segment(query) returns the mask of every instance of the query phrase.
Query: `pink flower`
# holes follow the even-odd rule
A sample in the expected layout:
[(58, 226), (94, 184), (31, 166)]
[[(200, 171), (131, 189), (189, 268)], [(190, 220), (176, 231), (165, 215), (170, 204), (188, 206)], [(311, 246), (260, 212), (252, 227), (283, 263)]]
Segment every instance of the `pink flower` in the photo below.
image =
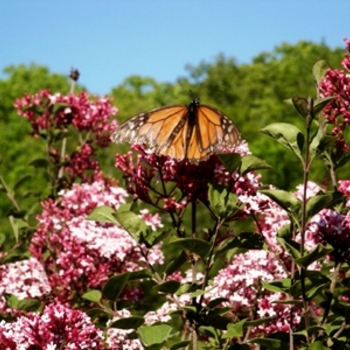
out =
[[(139, 153), (135, 162), (131, 151), (124, 155), (116, 154), (116, 167), (120, 169), (125, 175), (127, 179), (127, 191), (135, 198), (152, 205), (161, 210), (165, 210), (170, 213), (176, 213), (179, 217), (189, 203), (200, 201), (209, 206), (208, 197), (209, 184), (215, 184), (219, 183), (230, 187), (234, 193), (236, 193), (241, 201), (238, 205), (242, 203), (246, 204), (238, 216), (244, 217), (248, 214), (257, 210), (260, 200), (254, 200), (254, 196), (258, 196), (257, 190), (262, 185), (258, 181), (260, 177), (250, 173), (241, 177), (236, 173), (230, 175), (215, 154), (206, 161), (201, 162), (197, 165), (191, 164), (185, 161), (177, 161), (173, 158), (162, 156), (158, 156), (140, 145), (136, 145), (131, 148)], [(246, 143), (242, 142), (235, 150), (242, 155), (249, 153)], [(173, 189), (167, 192), (166, 183), (170, 183)], [(175, 188), (180, 191), (176, 193)]]
[[(29, 249), (32, 253), (44, 266), (51, 286), (57, 297), (62, 301), (70, 300), (80, 296), (89, 288), (100, 288), (113, 274), (140, 270), (145, 261), (135, 240), (123, 229), (113, 224), (85, 220), (95, 207), (106, 205), (116, 209), (125, 202), (126, 192), (119, 187), (100, 181), (90, 184), (75, 184), (71, 190), (61, 191), (57, 201), (49, 200), (42, 203), (44, 210), (38, 218), (38, 229), (33, 236)], [(158, 245), (147, 251), (147, 256), (149, 263), (155, 264), (163, 262), (163, 255)], [(141, 293), (135, 288), (135, 291), (126, 291), (123, 296), (135, 298)]]
[[(26, 95), (22, 98), (16, 100), (15, 106), (19, 114), (26, 118), (32, 126), (32, 136), (45, 139), (50, 166), (49, 172), (51, 183), (54, 187), (59, 189), (68, 188), (75, 182), (93, 182), (104, 178), (99, 163), (95, 159), (95, 149), (110, 145), (110, 135), (116, 129), (117, 121), (110, 118), (117, 113), (117, 109), (113, 106), (110, 100), (106, 97), (89, 99), (91, 98), (85, 91), (76, 95), (72, 94), (64, 96), (60, 94), (51, 95), (49, 91), (44, 90), (34, 95)], [(71, 139), (75, 143), (70, 143), (68, 148), (62, 141), (62, 150), (58, 144), (63, 137)], [(67, 149), (75, 150), (64, 154), (61, 150), (67, 151)]]
[[(334, 98), (324, 109), (324, 115), (328, 122), (330, 124), (334, 125), (333, 130), (334, 135), (338, 136), (337, 143), (337, 147), (344, 151), (348, 151), (348, 147), (345, 140), (344, 135), (345, 127), (350, 124), (350, 113), (349, 109), (350, 101), (350, 57), (348, 53), (344, 57), (342, 64), (345, 70), (328, 69), (326, 74), (319, 85), (320, 97), (327, 97), (334, 96)], [(345, 39), (347, 52), (349, 52), (349, 40)]]
[(0, 321), (0, 337), (2, 349), (70, 349), (74, 350), (87, 349), (105, 349), (101, 331), (94, 325), (86, 314), (79, 310), (72, 309), (59, 303), (57, 304), (50, 304), (46, 306), (42, 314), (29, 313), (25, 316), (18, 317), (16, 321), (12, 322)]
[(161, 223), (161, 219), (158, 213), (157, 213), (153, 215), (151, 213), (150, 214), (148, 209), (144, 209), (139, 212), (142, 213), (138, 216), (147, 224), (145, 225), (151, 226), (152, 230), (154, 231), (160, 228), (164, 227), (165, 226)]

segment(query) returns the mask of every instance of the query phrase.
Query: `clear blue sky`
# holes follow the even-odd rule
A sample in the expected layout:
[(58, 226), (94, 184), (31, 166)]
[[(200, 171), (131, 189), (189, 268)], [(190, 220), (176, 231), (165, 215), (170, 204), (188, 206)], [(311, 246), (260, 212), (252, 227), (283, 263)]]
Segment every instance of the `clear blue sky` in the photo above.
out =
[[(344, 47), (343, 38), (350, 37), (350, 0), (344, 0), (181, 0), (1, 0), (0, 5), (0, 70), (9, 65), (27, 64), (34, 63), (47, 66), (53, 72), (68, 74), (71, 67), (78, 68), (81, 73), (80, 82), (92, 93), (105, 94), (131, 74), (152, 77), (160, 82), (175, 82), (178, 77), (186, 75), (185, 64), (197, 65), (201, 61), (213, 62), (216, 55), (222, 53), (229, 57), (234, 57), (238, 63), (248, 63), (255, 56), (263, 51), (272, 51), (275, 46), (285, 42), (294, 44), (301, 40), (308, 40), (317, 43), (325, 42), (330, 47)], [(4, 75), (0, 73), (0, 78), (4, 79)]]

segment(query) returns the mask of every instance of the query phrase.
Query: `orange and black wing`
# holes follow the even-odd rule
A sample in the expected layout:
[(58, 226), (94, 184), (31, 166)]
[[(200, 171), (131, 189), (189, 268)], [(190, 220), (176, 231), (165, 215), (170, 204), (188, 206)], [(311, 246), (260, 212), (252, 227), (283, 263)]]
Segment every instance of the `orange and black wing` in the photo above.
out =
[(187, 118), (187, 105), (174, 105), (155, 109), (137, 115), (119, 126), (111, 138), (113, 142), (127, 142), (131, 144), (147, 144), (158, 154), (170, 155), (171, 156), (178, 159), (183, 159), (185, 155), (185, 144), (181, 137), (184, 128), (186, 128)]
[(208, 159), (211, 154), (216, 150), (220, 148), (226, 148), (231, 149), (237, 146), (241, 140), (241, 136), (235, 124), (225, 115), (220, 111), (212, 107), (205, 105), (199, 105), (196, 111), (196, 122), (190, 139), (188, 143), (187, 158), (194, 163)]
[(240, 142), (241, 136), (236, 126), (230, 119), (217, 109), (206, 105), (200, 105), (198, 99), (191, 101), (190, 106), (180, 105), (176, 105), (158, 108), (138, 115), (120, 125), (111, 138), (113, 142), (128, 142), (132, 144), (141, 144), (146, 143), (158, 154), (172, 157), (178, 160), (186, 159), (190, 162), (196, 164), (201, 161), (208, 159), (211, 154), (217, 149), (221, 147), (228, 148), (234, 148)]

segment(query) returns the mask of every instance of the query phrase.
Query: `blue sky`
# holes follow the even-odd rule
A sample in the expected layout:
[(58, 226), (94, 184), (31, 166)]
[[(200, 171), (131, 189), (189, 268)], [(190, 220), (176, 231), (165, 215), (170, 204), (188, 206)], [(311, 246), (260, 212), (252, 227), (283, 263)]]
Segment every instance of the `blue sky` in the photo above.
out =
[[(202, 61), (213, 62), (217, 54), (223, 53), (228, 57), (234, 57), (238, 63), (249, 63), (252, 58), (263, 51), (272, 51), (275, 46), (285, 42), (294, 44), (301, 40), (308, 40), (317, 43), (325, 42), (330, 47), (344, 47), (343, 38), (350, 37), (350, 0), (188, 0), (40, 0), (2, 0), (0, 4), (0, 70), (9, 65), (27, 64), (34, 63), (46, 66), (54, 73), (68, 74), (71, 67), (78, 68), (81, 73), (80, 81), (89, 91), (100, 95), (107, 93), (127, 77), (133, 74), (152, 77), (159, 82), (175, 82), (178, 77), (186, 76), (185, 64), (196, 65)], [(0, 78), (5, 79), (4, 75), (0, 73)]]

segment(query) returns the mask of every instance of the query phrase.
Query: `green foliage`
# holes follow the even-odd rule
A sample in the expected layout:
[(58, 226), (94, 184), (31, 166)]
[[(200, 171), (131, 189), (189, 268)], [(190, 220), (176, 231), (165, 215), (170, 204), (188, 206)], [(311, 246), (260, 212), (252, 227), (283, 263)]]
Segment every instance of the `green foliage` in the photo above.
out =
[[(18, 186), (19, 182), (26, 185), (16, 191), (16, 195), (24, 208), (29, 209), (38, 210), (38, 208), (32, 208), (45, 190), (45, 184), (47, 181), (45, 171), (41, 169), (34, 162), (31, 166), (30, 162), (40, 156), (44, 157), (46, 153), (45, 145), (28, 136), (30, 131), (29, 123), (22, 117), (18, 116), (13, 105), (16, 99), (21, 97), (26, 94), (32, 94), (44, 89), (49, 89), (54, 93), (58, 92), (64, 94), (69, 91), (69, 83), (68, 78), (58, 74), (52, 74), (47, 68), (33, 64), (27, 67), (23, 65), (6, 67), (3, 71), (8, 77), (4, 80), (0, 80), (0, 159), (2, 159), (2, 164), (0, 164), (0, 173), (6, 182), (11, 187)], [(10, 230), (7, 217), (10, 215), (12, 209), (11, 202), (1, 195), (0, 200), (0, 223), (1, 231), (8, 233)], [(35, 171), (35, 177), (28, 177)]]
[[(231, 173), (246, 174), (250, 171), (268, 169), (274, 165), (278, 177), (270, 174), (265, 177), (265, 182), (277, 184), (282, 189), (262, 189), (261, 192), (281, 207), (290, 219), (290, 223), (279, 230), (277, 241), (281, 252), (270, 251), (269, 242), (260, 235), (248, 230), (229, 235), (225, 234), (243, 207), (229, 186), (214, 184), (209, 186), (207, 201), (203, 205), (209, 219), (196, 222), (196, 199), (192, 201), (192, 216), (189, 220), (181, 214), (177, 218), (171, 213), (172, 231), (152, 232), (142, 219), (128, 205), (116, 211), (106, 205), (95, 209), (88, 218), (106, 224), (120, 225), (131, 235), (144, 260), (145, 270), (116, 274), (107, 281), (101, 291), (91, 290), (82, 295), (85, 300), (96, 304), (108, 314), (113, 315), (123, 303), (122, 294), (133, 282), (144, 283), (146, 298), (173, 296), (178, 308), (169, 322), (145, 326), (143, 317), (135, 315), (113, 322), (111, 327), (136, 330), (129, 336), (137, 337), (147, 349), (178, 349), (190, 346), (189, 337), (180, 340), (176, 316), (182, 317), (184, 328), (193, 335), (205, 337), (199, 343), (202, 349), (246, 349), (246, 336), (254, 326), (268, 324), (272, 317), (259, 318), (251, 313), (232, 315), (223, 298), (212, 299), (204, 306), (204, 299), (211, 289), (212, 276), (233, 256), (251, 249), (258, 250), (265, 249), (282, 261), (282, 253), (289, 256), (290, 271), (284, 266), (287, 278), (272, 282), (258, 281), (254, 289), (281, 293), (288, 298), (275, 302), (299, 306), (301, 318), (305, 319), (305, 329), (294, 337), (305, 337), (310, 349), (323, 349), (325, 344), (338, 344), (340, 349), (348, 340), (346, 325), (350, 312), (342, 297), (348, 297), (347, 282), (342, 286), (346, 292), (333, 291), (336, 285), (328, 272), (308, 270), (312, 263), (321, 263), (335, 248), (319, 244), (311, 251), (306, 251), (304, 243), (307, 222), (323, 209), (343, 205), (343, 195), (337, 192), (317, 194), (307, 201), (305, 191), (301, 199), (287, 191), (302, 179), (308, 182), (311, 168), (316, 180), (321, 181), (327, 166), (333, 171), (346, 163), (350, 159), (333, 151), (335, 140), (327, 134), (320, 123), (313, 125), (319, 112), (331, 99), (314, 99), (307, 97), (294, 97), (295, 90), (301, 96), (312, 96), (309, 70), (315, 60), (321, 57), (339, 62), (340, 50), (330, 51), (326, 46), (302, 42), (294, 46), (284, 44), (276, 48), (273, 53), (263, 53), (255, 58), (250, 65), (239, 65), (233, 60), (220, 55), (214, 64), (201, 63), (198, 67), (188, 66), (189, 77), (180, 79), (174, 84), (158, 83), (151, 78), (129, 77), (111, 92), (120, 111), (119, 120), (160, 105), (176, 103), (188, 103), (191, 95), (201, 98), (204, 103), (216, 106), (232, 116), (256, 156), (220, 155), (221, 159)], [(26, 215), (32, 208), (34, 201), (47, 197), (48, 177), (38, 169), (46, 166), (44, 145), (25, 137), (28, 128), (24, 120), (15, 115), (10, 101), (6, 100), (0, 108), (2, 129), (10, 129), (0, 140), (4, 163), (1, 173), (1, 190), (9, 197), (0, 201), (0, 218), (8, 216), (15, 242), (25, 241), (33, 228)], [(10, 78), (0, 84), (0, 96), (21, 97), (29, 80), (35, 82), (27, 92), (37, 92), (41, 87), (38, 81), (45, 81), (45, 87), (60, 88), (63, 94), (68, 87), (66, 78), (50, 74), (45, 68), (32, 66), (28, 69), (22, 66), (7, 68)], [(154, 266), (147, 259), (147, 249), (165, 238), (163, 248), (171, 251), (175, 258), (166, 256), (164, 267)], [(251, 339), (250, 342), (269, 349), (288, 349), (286, 335), (273, 334), (268, 337)], [(166, 280), (167, 276), (184, 268), (185, 264), (191, 264), (192, 280), (181, 283), (175, 280)], [(34, 306), (30, 301), (22, 302), (10, 294), (6, 299), (10, 307), (28, 310)], [(326, 66), (325, 61), (318, 61), (313, 69), (315, 81), (319, 83)], [(187, 292), (192, 302), (182, 307), (179, 298)], [(297, 156), (282, 162), (286, 149)], [(311, 312), (316, 307), (324, 312), (323, 320)], [(256, 138), (259, 129), (271, 138)], [(22, 192), (23, 187), (37, 192), (37, 196)], [(16, 204), (17, 197), (24, 203), (24, 210)], [(107, 172), (112, 172), (110, 161), (105, 161)], [(288, 100), (290, 106), (280, 103), (289, 96), (294, 96)], [(335, 334), (340, 328), (344, 332), (342, 338)], [(37, 168), (35, 179), (30, 175), (33, 171), (32, 166)], [(277, 141), (282, 147), (273, 147), (271, 141)], [(50, 137), (62, 139), (63, 135), (58, 133)], [(100, 316), (94, 308), (90, 315)], [(334, 277), (340, 265), (336, 261)], [(203, 279), (197, 279), (197, 273), (203, 273)], [(28, 148), (33, 152), (28, 160)], [(327, 165), (317, 163), (313, 163), (318, 159)], [(302, 118), (294, 119), (297, 112)], [(32, 199), (25, 202), (26, 195)], [(212, 226), (204, 225), (208, 220)], [(297, 173), (298, 165), (302, 171)], [(158, 301), (153, 301), (154, 308)]]

